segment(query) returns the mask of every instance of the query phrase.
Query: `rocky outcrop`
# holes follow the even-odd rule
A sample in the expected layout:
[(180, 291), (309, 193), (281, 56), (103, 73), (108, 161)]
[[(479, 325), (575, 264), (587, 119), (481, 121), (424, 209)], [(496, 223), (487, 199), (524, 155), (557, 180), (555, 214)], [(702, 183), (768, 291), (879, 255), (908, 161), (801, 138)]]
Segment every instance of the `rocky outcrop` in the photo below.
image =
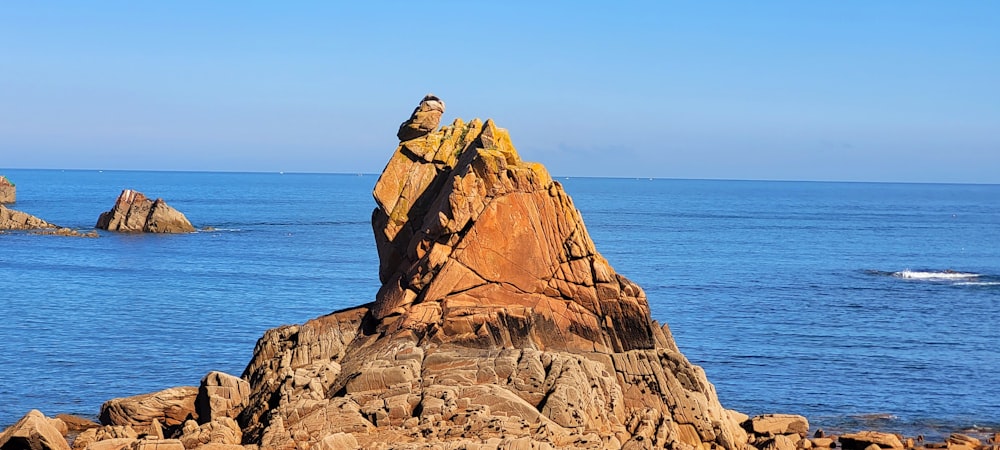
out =
[(27, 231), (31, 234), (64, 236), (79, 237), (99, 237), (95, 231), (83, 232), (69, 228), (61, 227), (29, 214), (0, 205), (0, 233), (7, 231)]
[(504, 448), (610, 448), (745, 449), (749, 443), (737, 415), (723, 408), (701, 369), (689, 363), (677, 349), (667, 328), (652, 321), (643, 289), (616, 273), (596, 249), (570, 198), (540, 164), (522, 162), (507, 132), (490, 121), (456, 122), (418, 137), (403, 136), (375, 187), (373, 222), (383, 285), (373, 303), (265, 333), (243, 376), (252, 386), (249, 401), (239, 418), (246, 443), (279, 449), (306, 448), (332, 440), (331, 436), (351, 436), (361, 448), (473, 448), (481, 445)]
[(0, 204), (11, 203), (16, 203), (16, 186), (11, 182), (4, 176), (0, 174)]
[(400, 141), (405, 141), (424, 136), (436, 130), (445, 109), (445, 105), (443, 101), (432, 94), (428, 94), (422, 100), (409, 119), (401, 124), (397, 133), (397, 136)]
[(0, 204), (0, 230), (44, 230), (46, 229), (53, 230), (61, 228), (56, 225), (39, 218), (26, 213), (8, 208)]
[(246, 380), (221, 372), (213, 371), (206, 375), (201, 381), (195, 403), (197, 415), (203, 422), (209, 422), (213, 420), (224, 418), (236, 418), (245, 406), (250, 392), (250, 385)]
[(159, 197), (155, 201), (148, 199), (143, 193), (128, 189), (124, 189), (112, 209), (101, 214), (95, 228), (112, 231), (127, 232), (170, 233), (181, 233), (194, 232), (195, 228), (182, 213), (171, 207)]
[(0, 434), (0, 450), (21, 450), (25, 449), (36, 450), (69, 450), (69, 447), (61, 432), (38, 410), (32, 410), (16, 423)]

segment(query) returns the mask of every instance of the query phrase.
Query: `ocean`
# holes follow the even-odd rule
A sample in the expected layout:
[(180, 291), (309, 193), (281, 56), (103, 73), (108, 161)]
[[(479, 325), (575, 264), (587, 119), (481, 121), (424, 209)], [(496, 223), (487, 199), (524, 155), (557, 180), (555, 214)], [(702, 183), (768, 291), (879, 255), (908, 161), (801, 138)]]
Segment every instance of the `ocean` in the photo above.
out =
[[(724, 406), (749, 414), (786, 413), (806, 415), (814, 426), (834, 430), (874, 428), (911, 434), (1000, 428), (1000, 190), (1000, 185), (855, 183), (581, 178), (557, 178), (574, 200), (598, 248), (616, 270), (646, 289), (654, 319), (669, 324), (683, 354), (705, 369)], [(12, 207), (60, 225), (90, 230), (125, 187), (163, 198), (205, 231), (183, 235), (133, 235), (102, 232), (98, 239), (29, 235), (15, 232), (0, 235), (0, 427), (9, 426), (29, 410), (95, 416), (103, 400), (197, 383), (210, 370), (240, 375), (263, 331), (371, 301), (378, 288), (377, 259), (370, 222), (375, 175), (41, 170), (0, 169), (17, 185), (18, 202)]]

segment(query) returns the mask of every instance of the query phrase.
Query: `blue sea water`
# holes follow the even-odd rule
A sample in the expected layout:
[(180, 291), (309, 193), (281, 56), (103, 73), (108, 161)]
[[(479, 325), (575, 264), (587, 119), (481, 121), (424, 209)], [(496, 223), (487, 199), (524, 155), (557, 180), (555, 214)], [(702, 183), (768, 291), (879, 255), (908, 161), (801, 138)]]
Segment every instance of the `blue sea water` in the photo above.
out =
[[(831, 429), (876, 428), (907, 433), (1000, 427), (1000, 185), (965, 185), (560, 178), (581, 213), (598, 248), (618, 271), (645, 288), (655, 320), (669, 323), (680, 348), (689, 359), (705, 369), (725, 406), (750, 414), (777, 412), (807, 415), (814, 426)], [(132, 188), (162, 198), (186, 214), (196, 226), (215, 229), (186, 235), (133, 235), (102, 232), (99, 240), (7, 233), (0, 236), (0, 427), (11, 424), (33, 407), (51, 415), (64, 412), (94, 416), (103, 400), (196, 383), (211, 369), (240, 375), (258, 338), (267, 328), (304, 321), (331, 311), (371, 301), (378, 287), (377, 257), (369, 221), (376, 175), (16, 170), (2, 170), (19, 187), (16, 208), (66, 227), (92, 229), (100, 212), (110, 209), (121, 189)]]

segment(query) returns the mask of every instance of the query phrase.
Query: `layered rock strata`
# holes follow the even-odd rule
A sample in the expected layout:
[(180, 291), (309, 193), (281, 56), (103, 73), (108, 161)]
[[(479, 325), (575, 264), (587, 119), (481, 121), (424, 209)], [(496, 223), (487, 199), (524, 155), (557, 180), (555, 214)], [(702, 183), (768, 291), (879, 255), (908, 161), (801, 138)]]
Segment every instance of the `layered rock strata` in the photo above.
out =
[(11, 203), (16, 203), (16, 186), (11, 182), (4, 176), (0, 174), (0, 204)]
[(195, 228), (182, 213), (171, 207), (161, 198), (150, 200), (140, 192), (125, 188), (119, 196), (113, 208), (101, 214), (95, 228), (106, 230), (124, 232), (175, 233), (195, 232)]

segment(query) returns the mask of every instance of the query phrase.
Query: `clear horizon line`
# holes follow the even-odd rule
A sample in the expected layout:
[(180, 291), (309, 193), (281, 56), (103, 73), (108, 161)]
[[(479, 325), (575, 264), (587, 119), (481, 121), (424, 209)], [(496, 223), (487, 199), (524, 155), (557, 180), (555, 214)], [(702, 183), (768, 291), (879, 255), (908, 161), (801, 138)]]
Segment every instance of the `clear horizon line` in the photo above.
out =
[[(712, 177), (698, 178), (694, 177), (626, 176), (617, 175), (611, 176), (587, 175), (551, 175), (554, 180), (578, 178), (636, 180), (691, 181), (765, 182), (810, 183), (842, 183), (875, 184), (973, 185), (996, 186), (1000, 183), (985, 182), (929, 181), (905, 181), (822, 179), (818, 180), (800, 179), (754, 178), (740, 178)], [(0, 176), (4, 170), (19, 171), (63, 171), (86, 172), (108, 172), (199, 173), (258, 174), (295, 175), (336, 175), (359, 176), (377, 176), (381, 173), (371, 172), (328, 172), (257, 170), (192, 169), (178, 170), (136, 169), (107, 169), (85, 168), (0, 168)]]

